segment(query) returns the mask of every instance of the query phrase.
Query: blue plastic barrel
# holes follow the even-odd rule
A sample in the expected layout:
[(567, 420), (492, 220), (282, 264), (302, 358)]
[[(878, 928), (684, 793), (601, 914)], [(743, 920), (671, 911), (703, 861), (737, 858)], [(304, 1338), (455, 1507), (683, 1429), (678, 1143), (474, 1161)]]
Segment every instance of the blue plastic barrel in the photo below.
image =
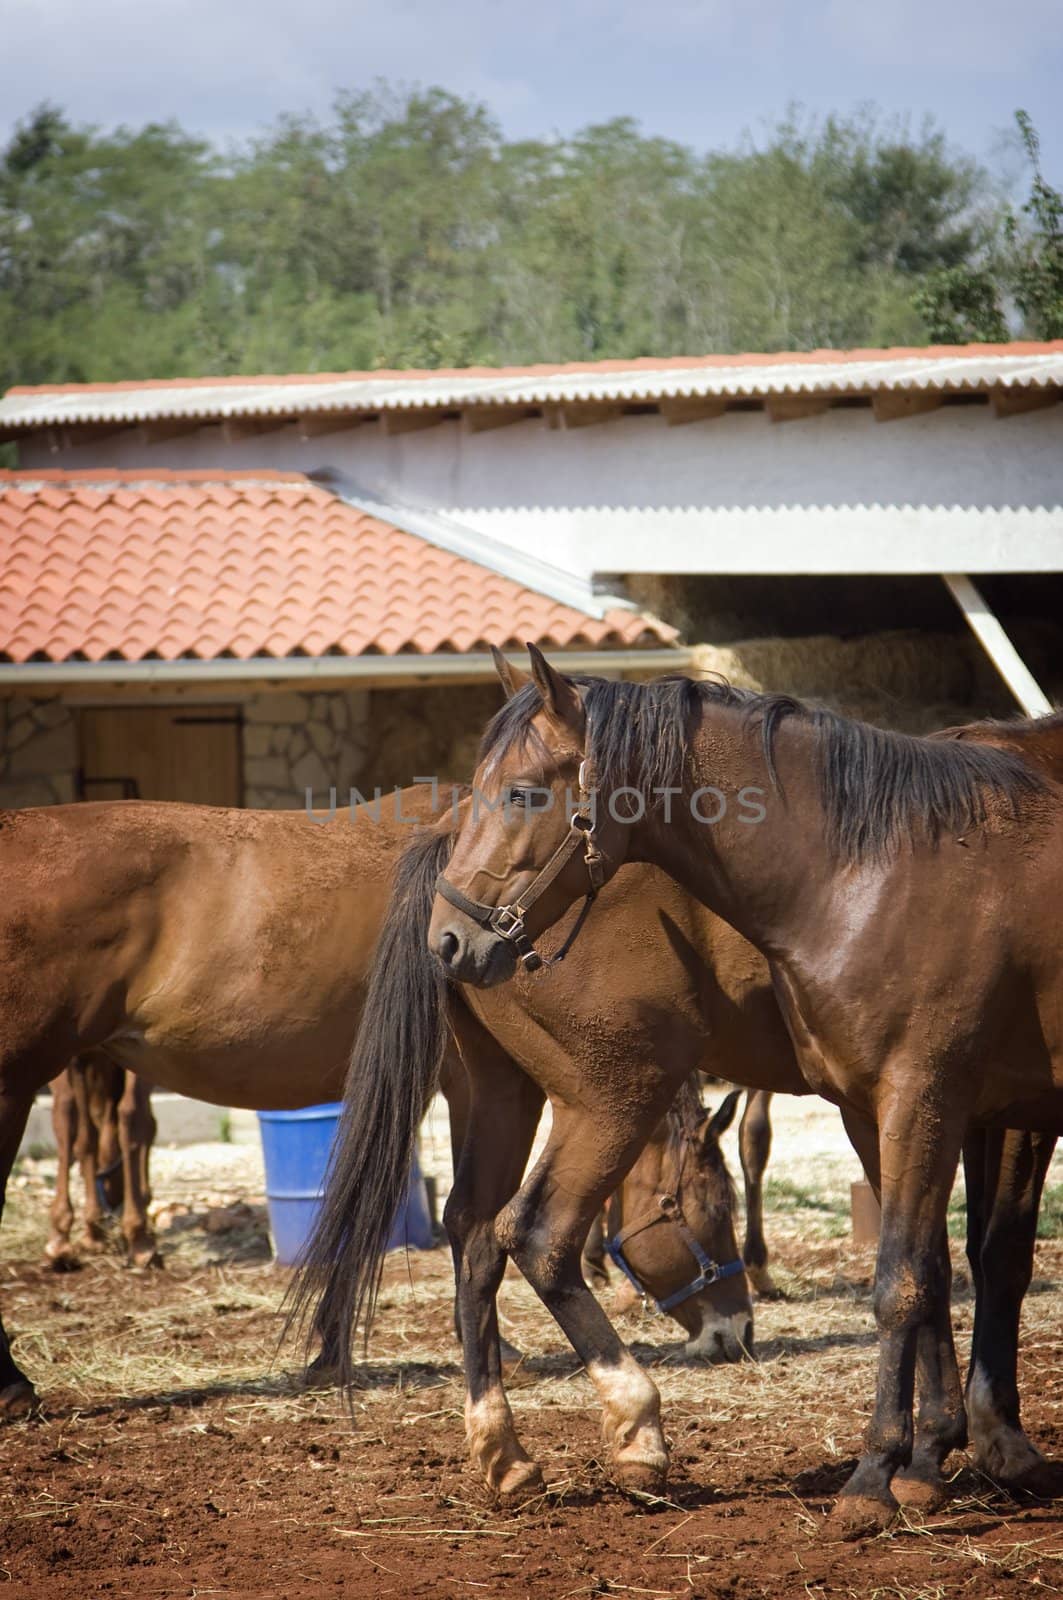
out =
[[(326, 1171), (342, 1109), (338, 1102), (285, 1111), (262, 1111), (258, 1112), (265, 1166), (268, 1211), (275, 1258), (282, 1265), (294, 1265), (311, 1233), (320, 1208)], [(407, 1195), (395, 1218), (387, 1249), (409, 1246), (432, 1249), (435, 1243), (423, 1179), (416, 1156)]]

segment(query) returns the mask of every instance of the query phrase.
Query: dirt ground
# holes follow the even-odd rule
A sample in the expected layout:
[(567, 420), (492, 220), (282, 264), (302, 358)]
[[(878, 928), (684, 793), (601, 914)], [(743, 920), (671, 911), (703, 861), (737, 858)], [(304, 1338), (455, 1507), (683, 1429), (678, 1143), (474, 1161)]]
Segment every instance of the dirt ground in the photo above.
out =
[[(16, 1597), (153, 1596), (528, 1596), (541, 1600), (610, 1595), (930, 1600), (1063, 1591), (1063, 1504), (1009, 1499), (957, 1457), (954, 1500), (945, 1512), (852, 1547), (822, 1541), (821, 1522), (858, 1449), (872, 1391), (875, 1352), (869, 1297), (872, 1256), (848, 1241), (833, 1199), (847, 1169), (822, 1194), (806, 1191), (790, 1173), (783, 1136), (769, 1231), (788, 1300), (757, 1308), (758, 1363), (722, 1369), (683, 1365), (673, 1324), (636, 1309), (619, 1323), (660, 1384), (675, 1462), (669, 1500), (650, 1505), (626, 1500), (609, 1485), (597, 1458), (598, 1418), (589, 1386), (556, 1328), (520, 1279), (508, 1276), (502, 1291), (504, 1331), (528, 1356), (510, 1391), (519, 1430), (544, 1467), (550, 1493), (521, 1512), (499, 1511), (465, 1465), (460, 1374), (451, 1329), (447, 1252), (392, 1257), (369, 1355), (350, 1416), (335, 1391), (303, 1389), (295, 1351), (275, 1349), (286, 1273), (271, 1265), (253, 1153), (162, 1154), (155, 1170), (165, 1270), (133, 1273), (106, 1254), (61, 1277), (40, 1265), (49, 1164), (25, 1162), (4, 1227), (3, 1309), (19, 1355), (47, 1402), (42, 1419), (7, 1427), (0, 1446), (0, 1591)], [(1025, 1323), (1023, 1367), (1027, 1425), (1050, 1455), (1063, 1456), (1063, 1241), (1043, 1241)], [(956, 1317), (962, 1341), (970, 1331), (971, 1308), (960, 1261)]]

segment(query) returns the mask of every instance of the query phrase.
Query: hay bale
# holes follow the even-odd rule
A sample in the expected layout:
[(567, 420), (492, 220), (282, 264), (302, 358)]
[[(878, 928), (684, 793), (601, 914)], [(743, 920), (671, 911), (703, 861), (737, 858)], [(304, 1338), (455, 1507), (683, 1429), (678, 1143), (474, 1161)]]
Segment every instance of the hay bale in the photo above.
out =
[(735, 685), (763, 692), (779, 691), (882, 725), (920, 732), (981, 716), (1008, 714), (1008, 691), (997, 677), (984, 678), (976, 663), (977, 644), (965, 635), (900, 630), (847, 638), (830, 635), (746, 640), (723, 646), (695, 646), (696, 671), (702, 675), (720, 675)]
[(751, 639), (724, 646), (700, 645), (694, 649), (699, 672), (719, 672), (737, 685), (761, 691), (777, 690), (827, 702), (878, 700), (968, 702), (975, 684), (970, 642), (965, 636), (911, 631), (894, 631), (851, 638), (823, 635), (807, 637)]

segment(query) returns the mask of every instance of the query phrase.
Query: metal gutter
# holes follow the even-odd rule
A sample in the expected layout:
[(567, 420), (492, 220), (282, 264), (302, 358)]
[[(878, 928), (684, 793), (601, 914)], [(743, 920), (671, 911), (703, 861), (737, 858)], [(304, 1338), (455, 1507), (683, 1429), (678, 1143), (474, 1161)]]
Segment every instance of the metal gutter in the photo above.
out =
[[(349, 657), (344, 656), (157, 661), (41, 662), (0, 664), (0, 695), (9, 689), (48, 688), (57, 691), (66, 686), (139, 685), (143, 687), (277, 682), (291, 684), (339, 681), (354, 683), (370, 680), (385, 687), (441, 679), (495, 680), (496, 675), (491, 656), (485, 652)], [(695, 656), (689, 648), (558, 650), (548, 652), (562, 671), (601, 676), (630, 671), (657, 673), (692, 668)], [(507, 653), (517, 666), (528, 665), (524, 652)]]
[(599, 620), (613, 609), (635, 614), (640, 609), (630, 598), (596, 589), (591, 578), (556, 566), (435, 511), (414, 507), (390, 498), (384, 501), (356, 484), (338, 469), (326, 467), (308, 472), (305, 476), (354, 509), (391, 525)]

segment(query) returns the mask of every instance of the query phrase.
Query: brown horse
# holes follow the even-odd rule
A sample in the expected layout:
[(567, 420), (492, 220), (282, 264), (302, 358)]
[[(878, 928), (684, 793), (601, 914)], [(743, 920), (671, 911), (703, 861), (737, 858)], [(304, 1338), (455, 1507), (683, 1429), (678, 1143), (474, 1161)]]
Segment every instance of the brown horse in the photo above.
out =
[[(474, 1096), (467, 1150), (477, 1158), (460, 1167), (446, 1217), (458, 1264), (459, 1294), (470, 1335), (465, 1341), (470, 1449), (493, 1489), (517, 1495), (540, 1481), (514, 1434), (493, 1346), (492, 1298), (507, 1247), (599, 1381), (606, 1401), (606, 1445), (619, 1483), (660, 1488), (668, 1455), (657, 1423), (657, 1392), (623, 1350), (579, 1274), (580, 1247), (599, 1203), (624, 1171), (636, 1127), (650, 1125), (684, 1076), (697, 1067), (770, 1091), (806, 1092), (763, 959), (738, 933), (653, 868), (638, 866), (603, 887), (596, 912), (565, 964), (539, 979), (519, 978), (520, 1006), (512, 1008), (509, 987), (465, 994), (457, 1016), (458, 1038), (475, 1018), (492, 1042), (474, 1041), (469, 1064)], [(319, 1292), (329, 1301), (326, 1320), (341, 1351), (362, 1312), (370, 1313), (386, 1222), (405, 1181), (420, 1113), (439, 1051), (444, 989), (419, 941), (427, 930), (435, 873), (447, 860), (449, 842), (428, 839), (405, 864), (355, 1056), (339, 1159), (297, 1303), (311, 1305)], [(1030, 1482), (1042, 1461), (1021, 1430), (1015, 1375), (1019, 1308), (1029, 1280), (1040, 1188), (1053, 1140), (1016, 1159), (1012, 1134), (1006, 1159), (971, 1150), (970, 1248), (980, 1300), (972, 1374), (984, 1377), (972, 1430), (979, 1461), (1000, 1478)], [(925, 1340), (920, 1355), (925, 1400), (918, 1449), (905, 1487), (911, 1498), (941, 1493), (940, 1465), (953, 1442), (932, 1402), (952, 1348), (946, 1316), (946, 1344)], [(538, 1110), (523, 1106), (531, 1080), (552, 1098), (554, 1133), (538, 1165), (515, 1195)], [(622, 1381), (628, 1409), (609, 1404)], [(867, 1149), (866, 1131), (851, 1118), (858, 1142)]]
[[(434, 797), (428, 786), (323, 825), (303, 813), (255, 812), (133, 801), (30, 810), (0, 815), (0, 868), (6, 892), (0, 912), (0, 1205), (33, 1095), (74, 1056), (104, 1049), (108, 1060), (156, 1085), (224, 1105), (280, 1109), (339, 1098), (396, 862), (417, 825), (433, 818)], [(691, 1339), (726, 1332), (735, 1354), (751, 1310), (741, 1275), (700, 1289), (682, 1309)], [(727, 1262), (738, 1256), (714, 1161), (709, 1153), (690, 1175), (689, 1216), (701, 1248)], [(656, 1298), (667, 1298), (677, 1286), (666, 1230), (655, 1229), (635, 1249), (642, 1275)], [(15, 1362), (0, 1324), (0, 1416), (20, 1415), (33, 1406), (35, 1390)], [(528, 1084), (523, 1102), (536, 1116), (542, 1092)], [(638, 1129), (636, 1148), (652, 1133), (655, 1118)], [(654, 1194), (640, 1179), (636, 1204)], [(464, 1031), (474, 1049), (472, 1018)]]
[[(744, 1235), (741, 1252), (750, 1286), (762, 1300), (781, 1297), (768, 1265), (769, 1253), (764, 1231), (763, 1196), (764, 1176), (770, 1156), (772, 1137), (770, 1108), (773, 1097), (769, 1091), (747, 1090), (739, 1129), (739, 1153), (744, 1193)], [(606, 1263), (610, 1238), (621, 1224), (611, 1202), (611, 1215), (599, 1212), (581, 1254), (584, 1275), (593, 1287), (603, 1287), (609, 1282)], [(627, 1282), (621, 1285), (614, 1299), (614, 1309), (626, 1309), (638, 1298), (637, 1285)]]
[[(147, 1212), (150, 1201), (148, 1166), (157, 1128), (151, 1107), (151, 1087), (145, 1080), (111, 1063), (101, 1051), (76, 1058), (52, 1084), (52, 1118), (58, 1157), (56, 1190), (51, 1210), (51, 1232), (45, 1253), (57, 1268), (76, 1264), (78, 1250), (91, 1255), (105, 1248), (104, 1203), (110, 1212), (121, 1210), (121, 1232), (130, 1264), (140, 1267), (156, 1265), (159, 1259)], [(77, 1251), (70, 1241), (75, 1218), (69, 1189), (72, 1161), (77, 1160), (84, 1187), (84, 1211)]]
[[(564, 678), (533, 650), (532, 678), (491, 726), (477, 784), (499, 807), (470, 808), (437, 898), (429, 941), (452, 976), (487, 988), (540, 961), (531, 942), (629, 860), (653, 863), (738, 929), (770, 962), (773, 985), (807, 1085), (840, 1104), (881, 1184), (883, 1219), (874, 1298), (881, 1343), (878, 1394), (865, 1452), (834, 1512), (833, 1530), (849, 1537), (884, 1526), (897, 1511), (891, 1480), (913, 1457), (913, 1390), (917, 1358), (924, 1372), (922, 1418), (941, 1450), (963, 1441), (967, 1425), (948, 1316), (946, 1208), (964, 1137), (971, 1125), (1012, 1125), (1051, 1135), (1063, 1117), (1063, 976), (1058, 955), (1058, 909), (1063, 897), (1063, 789), (1048, 769), (1014, 749), (970, 739), (933, 741), (893, 734), (782, 698), (678, 679), (644, 685)], [(579, 1326), (589, 1368), (630, 1441), (642, 1437), (651, 1462), (657, 1413), (617, 1342), (598, 1348)], [(613, 921), (612, 936), (629, 950), (645, 919), (629, 927)], [(1053, 739), (1061, 718), (1030, 736)]]

